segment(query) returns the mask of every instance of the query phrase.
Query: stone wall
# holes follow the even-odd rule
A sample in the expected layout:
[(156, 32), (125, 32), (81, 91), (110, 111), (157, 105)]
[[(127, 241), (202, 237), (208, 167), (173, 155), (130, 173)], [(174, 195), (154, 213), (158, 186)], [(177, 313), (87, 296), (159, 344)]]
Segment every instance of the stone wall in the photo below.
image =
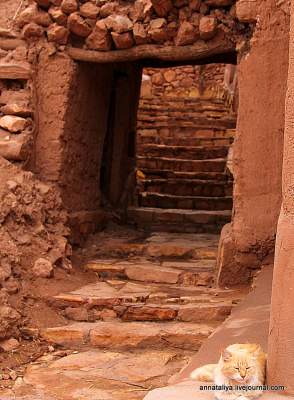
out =
[(32, 40), (38, 38), (45, 37), (57, 46), (63, 46), (69, 43), (77, 47), (83, 47), (90, 50), (107, 51), (114, 49), (127, 49), (136, 45), (149, 44), (161, 44), (175, 46), (182, 46), (209, 41), (221, 32), (235, 42), (241, 37), (246, 30), (246, 25), (236, 21), (236, 9), (234, 0), (195, 0), (191, 1), (185, 0), (137, 0), (133, 2), (122, 1), (124, 2), (102, 0), (96, 1), (56, 0), (37, 0), (20, 14), (17, 20), (18, 27), (21, 31), (23, 37)]
[(143, 97), (157, 96), (194, 97), (216, 97), (219, 90), (219, 92), (223, 89), (225, 68), (225, 64), (209, 64), (201, 66), (197, 65), (158, 69), (152, 68), (147, 68), (143, 70), (142, 90), (141, 95)]
[[(69, 258), (71, 254), (71, 247), (68, 241), (70, 231), (68, 227), (68, 215), (63, 205), (59, 191), (54, 187), (37, 179), (32, 172), (24, 171), (33, 167), (35, 155), (35, 139), (37, 135), (38, 120), (35, 113), (36, 92), (33, 77), (33, 67), (31, 63), (33, 56), (26, 43), (18, 38), (17, 32), (13, 28), (13, 19), (21, 3), (17, 0), (9, 0), (0, 3), (0, 144), (0, 301), (0, 340), (13, 335), (17, 337), (19, 333), (18, 327), (24, 324), (24, 311), (26, 300), (25, 290), (29, 290), (31, 283), (38, 279), (53, 277), (58, 267), (70, 269), (71, 265)], [(27, 5), (25, 0), (23, 6)]]
[(28, 160), (30, 156), (33, 139), (34, 123), (34, 107), (32, 99), (33, 90), (32, 79), (32, 69), (29, 60), (29, 55), (28, 44), (24, 41), (18, 39), (18, 32), (14, 28), (14, 17), (19, 9), (20, 13), (28, 3), (24, 1), (21, 8), (18, 0), (10, 0), (0, 4), (0, 109), (0, 155), (11, 161), (25, 164)]

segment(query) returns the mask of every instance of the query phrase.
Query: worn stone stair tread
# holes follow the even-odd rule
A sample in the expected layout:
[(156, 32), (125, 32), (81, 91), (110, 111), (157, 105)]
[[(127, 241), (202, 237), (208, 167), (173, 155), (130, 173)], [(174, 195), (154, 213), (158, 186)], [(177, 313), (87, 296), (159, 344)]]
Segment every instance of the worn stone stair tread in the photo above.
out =
[[(180, 233), (187, 232), (197, 234), (210, 232), (212, 234), (219, 233), (223, 225), (230, 222), (231, 216), (231, 210), (212, 210), (214, 211), (167, 208), (143, 207), (128, 207), (128, 214), (130, 221), (138, 225), (139, 228), (146, 231), (151, 230), (161, 232)], [(211, 251), (212, 257), (216, 257), (217, 249), (212, 252)], [(202, 255), (203, 258), (209, 258), (205, 251)]]
[(116, 350), (111, 348), (107, 350), (96, 348), (82, 348), (78, 351), (73, 347), (72, 351), (68, 349), (47, 354), (39, 358), (36, 363), (32, 363), (26, 370), (24, 379), (19, 377), (18, 381), (13, 390), (1, 388), (1, 398), (9, 400), (23, 399), (40, 400), (67, 400), (71, 399), (82, 400), (141, 400), (146, 393), (153, 387), (161, 387), (167, 385), (168, 379), (185, 367), (192, 352), (191, 350), (171, 348), (167, 349), (142, 349), (127, 351)]
[(205, 177), (202, 178), (204, 179), (199, 178), (195, 178), (176, 176), (176, 175), (170, 178), (158, 177), (150, 177), (146, 174), (146, 178), (142, 180), (143, 183), (148, 184), (167, 184), (174, 185), (183, 184), (196, 185), (205, 185), (214, 187), (215, 186), (221, 186), (223, 185), (231, 187), (234, 183), (230, 180), (226, 179), (225, 175), (222, 176), (223, 180), (221, 180), (213, 179), (213, 175), (210, 179), (205, 179)]
[(144, 168), (141, 168), (141, 171), (146, 175), (148, 179), (165, 179), (184, 180), (192, 180), (205, 181), (208, 183), (209, 181), (216, 182), (222, 182), (226, 181), (232, 184), (232, 181), (230, 180), (225, 172), (195, 172), (187, 171), (187, 172), (167, 170), (160, 170)]
[[(180, 284), (172, 286), (168, 283), (158, 282), (148, 283), (144, 283), (111, 279), (112, 280), (100, 281), (83, 286), (76, 290), (66, 293), (59, 294), (52, 297), (52, 302), (61, 308), (70, 305), (77, 306), (85, 304), (96, 305), (108, 305), (112, 306), (124, 303), (133, 303), (145, 301), (149, 299), (153, 301), (157, 298), (164, 301), (170, 298), (172, 298), (180, 304), (183, 303), (182, 297), (199, 297), (200, 302), (212, 299), (219, 301), (223, 301), (228, 295), (235, 299), (235, 293), (238, 297), (239, 290), (222, 290), (215, 288), (211, 288), (208, 286), (197, 286), (193, 285), (181, 286)], [(175, 262), (166, 262), (166, 265), (175, 265)]]
[(190, 112), (190, 111), (194, 112), (196, 111), (205, 113), (209, 112), (210, 113), (215, 113), (233, 115), (228, 113), (226, 108), (224, 106), (220, 105), (214, 107), (210, 107), (206, 105), (196, 108), (194, 103), (182, 103), (182, 104), (170, 102), (171, 101), (165, 101), (164, 104), (158, 104), (150, 102), (148, 103), (140, 100), (140, 112), (145, 111), (149, 112), (152, 111), (156, 112), (165, 113), (169, 111), (176, 111), (183, 110), (186, 112)]
[(154, 170), (163, 169), (180, 171), (197, 172), (224, 172), (226, 165), (226, 159), (222, 158), (203, 160), (193, 160), (176, 158), (160, 157), (151, 157), (137, 156), (137, 165), (139, 169), (143, 168), (156, 169)]
[(181, 304), (173, 303), (171, 300), (171, 304), (157, 304), (147, 303), (126, 305), (126, 308), (120, 317), (124, 321), (171, 321), (175, 320), (187, 322), (220, 321), (224, 320), (230, 313), (232, 309), (232, 302), (228, 301), (227, 302), (203, 303)]
[(168, 215), (179, 215), (184, 217), (191, 216), (207, 216), (226, 217), (230, 217), (231, 215), (231, 210), (196, 210), (174, 209), (164, 209), (152, 207), (130, 207), (128, 208), (129, 212), (136, 212), (141, 213), (139, 212), (150, 213), (155, 213), (158, 218), (160, 215), (164, 215), (164, 219), (166, 223), (168, 221), (166, 220)]
[(226, 159), (221, 157), (219, 158), (210, 159), (206, 160), (193, 160), (181, 158), (163, 157), (155, 157), (141, 156), (137, 156), (137, 160), (146, 159), (152, 159), (170, 161), (179, 161), (193, 163), (197, 163), (201, 164), (205, 161), (209, 162), (207, 163), (220, 162), (225, 162), (226, 160)]
[(161, 298), (166, 299), (168, 296), (173, 298), (177, 297), (180, 301), (181, 296), (196, 296), (209, 294), (213, 293), (215, 297), (215, 292), (209, 292), (209, 288), (190, 286), (179, 286), (171, 287), (170, 284), (163, 284), (165, 283), (156, 284), (157, 282), (151, 284), (145, 284), (133, 282), (124, 282), (124, 284), (121, 288), (122, 283), (119, 280), (116, 287), (114, 284), (114, 280), (112, 280), (110, 285), (109, 283), (99, 281), (95, 283), (89, 284), (69, 293), (63, 293), (53, 296), (52, 300), (54, 304), (62, 307), (70, 305), (76, 306), (85, 304), (98, 305), (116, 305), (128, 302), (134, 303), (138, 301), (146, 300), (151, 296), (153, 300), (159, 292), (161, 295), (166, 294)]
[(220, 120), (216, 120), (206, 121), (208, 120), (200, 121), (175, 120), (173, 121), (169, 119), (167, 120), (160, 120), (156, 121), (153, 117), (148, 120), (146, 119), (140, 121), (139, 119), (137, 126), (139, 129), (143, 127), (160, 128), (169, 128), (178, 127), (179, 125), (183, 128), (187, 128), (200, 129), (198, 128), (207, 129), (217, 127), (224, 130), (227, 129), (233, 129), (236, 123), (235, 120), (230, 120), (226, 121)]
[(190, 196), (178, 195), (166, 193), (146, 192), (141, 192), (139, 195), (139, 204), (144, 207), (152, 207), (164, 209), (176, 209), (199, 210), (216, 210), (218, 211), (227, 210), (231, 211), (232, 207), (232, 196), (215, 197), (209, 196), (211, 197), (197, 196), (198, 195)]
[[(207, 99), (192, 97), (185, 97), (165, 96), (166, 103), (169, 104), (175, 104), (178, 108), (180, 103), (184, 105), (182, 106), (187, 106), (185, 105), (189, 104), (193, 105), (195, 108), (195, 105), (200, 105), (198, 106), (203, 107), (211, 109), (219, 108), (227, 110), (226, 106), (222, 100), (218, 100), (211, 98), (212, 99)], [(155, 97), (150, 98), (150, 99), (145, 97), (140, 99), (140, 104), (144, 104), (159, 107), (163, 107), (162, 100)]]
[(174, 284), (182, 282), (187, 282), (187, 279), (194, 279), (195, 283), (198, 281), (197, 285), (208, 285), (212, 282), (214, 265), (213, 260), (205, 260), (210, 262), (208, 263), (200, 262), (178, 263), (174, 262), (169, 264), (166, 262), (161, 264), (148, 261), (148, 260), (136, 262), (122, 263), (118, 262), (113, 264), (100, 263), (99, 260), (89, 262), (84, 268), (97, 272), (102, 278), (107, 277), (117, 277), (138, 281), (154, 283), (167, 283)]
[(142, 152), (147, 157), (170, 157), (182, 159), (189, 159), (193, 160), (200, 159), (202, 160), (207, 159), (214, 159), (227, 156), (229, 146), (213, 146), (215, 147), (207, 146), (188, 146), (190, 147), (182, 146), (173, 146), (158, 144), (145, 144), (137, 146), (137, 150), (140, 154)]
[[(196, 260), (203, 259), (215, 259), (218, 245), (218, 236), (211, 234), (202, 234), (168, 233), (163, 230), (159, 233), (147, 234), (142, 231), (144, 238), (141, 240), (136, 240), (129, 237), (116, 236), (112, 236), (110, 241), (108, 235), (100, 239), (100, 245), (92, 256), (100, 259), (104, 258), (108, 258), (110, 253), (114, 259), (115, 258), (123, 257), (127, 262), (133, 259), (144, 258), (161, 259), (166, 260), (175, 259), (192, 259)], [(144, 212), (144, 208), (129, 208), (130, 218), (132, 213), (136, 216), (137, 212)], [(162, 215), (166, 215), (170, 219), (169, 213), (162, 209)], [(188, 213), (183, 210), (185, 215)], [(210, 213), (207, 215), (214, 215)], [(148, 213), (151, 211), (148, 209)]]
[[(151, 192), (141, 192), (141, 195), (144, 197), (148, 197), (146, 196), (152, 195), (165, 198), (185, 199), (192, 199), (207, 200), (211, 200), (212, 198), (213, 197), (207, 196), (184, 196), (172, 194), (166, 194)], [(224, 196), (216, 197), (218, 196), (214, 197), (213, 198), (213, 200), (229, 199), (233, 199), (232, 198), (231, 196)]]
[(226, 216), (230, 216), (231, 214), (231, 210), (195, 210), (175, 209), (163, 209), (151, 207), (129, 207), (129, 210), (139, 210), (150, 211), (154, 212), (158, 214), (165, 213), (167, 212), (171, 214), (173, 213), (177, 213), (183, 215), (201, 215), (205, 214), (207, 215)]
[(94, 322), (74, 323), (70, 325), (56, 327), (43, 329), (41, 332), (42, 337), (52, 343), (67, 347), (83, 345), (99, 348), (109, 348), (119, 350), (125, 349), (148, 348), (150, 347), (161, 348), (183, 347), (182, 348), (197, 350), (204, 339), (211, 334), (215, 327), (215, 323), (204, 324), (185, 322), (167, 322), (163, 323), (157, 322), (131, 322), (125, 323), (117, 320), (104, 322), (102, 321)]
[(215, 112), (215, 113), (207, 111), (192, 111), (188, 112), (188, 110), (181, 111), (177, 110), (167, 109), (162, 112), (158, 112), (157, 110), (148, 110), (144, 111), (140, 109), (138, 113), (138, 122), (147, 121), (165, 121), (168, 119), (170, 120), (172, 125), (176, 121), (187, 121), (190, 116), (190, 121), (192, 121), (201, 124), (206, 122), (206, 124), (210, 122), (212, 123), (221, 121), (223, 125), (224, 124), (234, 122), (235, 125), (235, 118), (228, 115), (224, 116), (222, 112)]
[(115, 258), (106, 260), (94, 259), (87, 262), (84, 268), (96, 272), (102, 272), (107, 271), (124, 273), (126, 268), (131, 265), (131, 266), (140, 268), (142, 266), (148, 266), (153, 269), (162, 267), (173, 268), (179, 268), (185, 270), (195, 270), (200, 271), (213, 270), (216, 264), (216, 260), (208, 260), (176, 261), (164, 261), (161, 263), (154, 262), (147, 259), (131, 260), (127, 262), (121, 261)]
[[(202, 145), (203, 146), (189, 146), (189, 147), (182, 145), (170, 145), (160, 144), (156, 144), (150, 143), (152, 144), (145, 144), (142, 146), (145, 150), (152, 149), (158, 149), (162, 150), (166, 149), (173, 150), (179, 150), (198, 151), (204, 151), (211, 150), (211, 147)], [(212, 149), (215, 150), (226, 150), (230, 147), (228, 146), (216, 146)]]
[[(164, 131), (162, 138), (175, 138), (177, 137), (182, 139), (186, 138), (186, 139), (190, 138), (197, 139), (209, 139), (212, 141), (218, 139), (229, 139), (234, 138), (236, 132), (236, 128), (227, 128), (213, 127), (205, 128), (201, 125), (199, 126), (195, 125), (191, 128), (192, 127), (185, 127), (178, 125), (180, 126), (170, 127), (169, 131)], [(144, 137), (158, 137), (158, 130), (151, 127), (147, 126), (142, 128), (138, 128), (137, 132), (140, 139)], [(183, 143), (177, 146), (185, 146)], [(175, 146), (177, 144), (170, 144), (171, 146), (174, 145)], [(195, 143), (194, 146), (197, 146)], [(204, 145), (197, 145), (202, 146)]]
[(154, 135), (150, 136), (141, 136), (140, 139), (141, 144), (154, 144), (177, 145), (182, 145), (187, 147), (191, 146), (200, 145), (212, 146), (210, 147), (221, 145), (230, 146), (233, 141), (232, 137), (228, 138), (220, 137), (210, 138), (202, 137), (204, 138), (198, 137), (178, 137), (178, 135), (175, 137), (160, 137), (159, 135), (155, 136)]
[(150, 178), (146, 175), (146, 179), (142, 180), (142, 190), (139, 192), (149, 192), (173, 195), (186, 196), (220, 197), (228, 196), (232, 196), (233, 184), (231, 181), (227, 180), (219, 181), (221, 180), (208, 180), (180, 178), (172, 178), (168, 179), (164, 178)]

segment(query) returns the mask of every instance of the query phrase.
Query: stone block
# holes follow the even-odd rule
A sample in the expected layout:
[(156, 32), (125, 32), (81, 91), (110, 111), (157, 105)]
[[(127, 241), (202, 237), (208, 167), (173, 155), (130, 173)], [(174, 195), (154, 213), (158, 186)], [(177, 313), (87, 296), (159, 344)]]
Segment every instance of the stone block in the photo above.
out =
[(111, 49), (112, 45), (111, 35), (110, 34), (107, 28), (104, 20), (98, 20), (92, 32), (88, 37), (86, 40), (86, 44), (89, 49), (96, 50), (107, 51)]
[(63, 0), (61, 4), (61, 10), (66, 14), (70, 14), (76, 12), (78, 9), (78, 1), (76, 0)]
[(87, 22), (79, 13), (76, 12), (71, 14), (68, 18), (68, 26), (69, 30), (78, 36), (85, 37), (89, 36), (92, 30), (90, 26)]
[(256, 0), (238, 0), (236, 4), (236, 16), (239, 21), (245, 23), (252, 23), (256, 22), (257, 18), (257, 9), (258, 5)]
[(0, 127), (9, 131), (9, 132), (16, 133), (24, 130), (28, 124), (28, 121), (24, 118), (16, 116), (13, 116), (7, 115), (0, 118)]
[(131, 32), (127, 32), (121, 33), (111, 32), (111, 35), (116, 48), (119, 49), (126, 49), (131, 48), (134, 44), (134, 42), (133, 37)]
[(200, 34), (200, 38), (206, 40), (212, 39), (215, 35), (217, 30), (217, 22), (216, 18), (209, 16), (205, 16), (200, 19), (199, 30)]
[(165, 268), (158, 265), (151, 264), (141, 265), (134, 264), (127, 267), (125, 271), (126, 274), (129, 279), (145, 282), (166, 283), (174, 284), (178, 282), (180, 276), (182, 271), (180, 270), (174, 270), (171, 268)]
[(173, 6), (172, 1), (170, 0), (151, 0), (153, 7), (156, 13), (159, 17), (163, 17), (167, 15), (171, 10)]
[(60, 44), (60, 45), (64, 45), (67, 44), (68, 39), (69, 35), (69, 30), (63, 26), (61, 26), (56, 23), (57, 24), (53, 24), (48, 28), (47, 33), (48, 41), (54, 42)]
[(177, 310), (172, 308), (173, 307), (167, 308), (159, 307), (155, 306), (142, 305), (134, 306), (129, 306), (122, 316), (122, 320), (127, 321), (165, 321), (174, 320), (177, 315)]
[(80, 13), (83, 17), (92, 19), (96, 19), (99, 12), (100, 8), (96, 6), (97, 5), (93, 3), (88, 1), (80, 6)]

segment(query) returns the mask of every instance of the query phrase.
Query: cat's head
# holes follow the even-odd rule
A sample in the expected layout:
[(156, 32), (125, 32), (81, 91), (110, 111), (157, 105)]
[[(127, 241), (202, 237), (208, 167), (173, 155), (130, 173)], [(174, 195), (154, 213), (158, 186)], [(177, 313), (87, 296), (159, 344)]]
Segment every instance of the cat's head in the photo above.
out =
[(235, 347), (231, 348), (231, 346), (223, 351), (220, 362), (221, 362), (221, 369), (222, 373), (227, 379), (232, 380), (244, 385), (250, 381), (253, 377), (257, 376), (258, 372), (260, 369), (260, 354), (263, 353), (259, 345), (254, 346), (250, 345), (239, 345), (240, 347)]

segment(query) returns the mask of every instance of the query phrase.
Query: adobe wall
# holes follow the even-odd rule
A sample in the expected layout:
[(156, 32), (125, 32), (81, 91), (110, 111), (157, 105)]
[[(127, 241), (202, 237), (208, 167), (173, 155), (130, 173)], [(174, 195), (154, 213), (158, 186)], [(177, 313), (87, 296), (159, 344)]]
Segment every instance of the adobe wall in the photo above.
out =
[[(36, 85), (38, 96), (37, 110), (38, 118), (38, 131), (35, 142), (35, 161), (34, 170), (41, 179), (55, 183), (60, 189), (64, 204), (70, 214), (73, 227), (83, 235), (103, 226), (104, 214), (102, 207), (108, 204), (117, 205), (122, 195), (129, 170), (128, 160), (129, 156), (129, 143), (131, 136), (135, 137), (136, 109), (139, 94), (141, 74), (138, 67), (126, 64), (121, 66), (94, 64), (73, 61), (68, 57), (61, 54), (50, 54), (50, 48), (44, 46), (38, 58)], [(101, 174), (102, 162), (103, 166), (105, 192), (101, 194)], [(76, 239), (79, 232), (74, 232)], [(107, 157), (103, 161), (103, 154)]]
[[(64, 45), (68, 44), (84, 51), (94, 49), (95, 57), (111, 53), (116, 57), (119, 52), (103, 52), (120, 48), (118, 43), (128, 43), (124, 51), (132, 45), (134, 53), (127, 53), (130, 57), (137, 56), (142, 59), (154, 48), (153, 54), (168, 48), (168, 57), (172, 57), (172, 50), (199, 49), (204, 59), (212, 48), (214, 53), (224, 51), (223, 38), (239, 51), (240, 109), (237, 138), (234, 153), (234, 168), (235, 178), (233, 223), (223, 231), (219, 252), (220, 284), (233, 284), (247, 279), (251, 273), (246, 267), (255, 268), (268, 254), (272, 253), (278, 212), (281, 196), (280, 178), (282, 154), (283, 106), (287, 68), (288, 12), (286, 2), (279, 2), (278, 6), (268, 0), (268, 6), (255, 11), (256, 3), (239, 0), (237, 4), (230, 0), (223, 1), (217, 0), (178, 2), (142, 0), (121, 5), (115, 2), (99, 2), (98, 7), (89, 2), (83, 3), (72, 0), (39, 0), (40, 8), (34, 2), (17, 17), (17, 28), (13, 35), (19, 34), (30, 43), (27, 49), (25, 41), (18, 41), (17, 49), (26, 47), (25, 59), (19, 61), (12, 55), (15, 50), (8, 51), (4, 64), (17, 61), (17, 73), (27, 74), (26, 82), (34, 101), (30, 103), (32, 108), (30, 142), (33, 149), (19, 159), (43, 179), (58, 184), (67, 207), (76, 213), (87, 212), (76, 219), (84, 218), (86, 225), (91, 223), (91, 217), (87, 213), (99, 209), (101, 202), (98, 168), (101, 164), (102, 142), (106, 132), (107, 104), (108, 88), (114, 84), (109, 77), (112, 63), (98, 67), (93, 63), (88, 67), (71, 60)], [(117, 204), (121, 196), (122, 185), (128, 174), (128, 168), (119, 168), (128, 162), (129, 157), (121, 156), (125, 152), (129, 138), (134, 135), (134, 123), (129, 115), (135, 115), (139, 77), (133, 89), (134, 103), (127, 111), (119, 111), (125, 118), (122, 124), (116, 122), (121, 140), (116, 140), (111, 158), (120, 160), (111, 166), (113, 184), (110, 191), (113, 204)], [(136, 46), (136, 23), (147, 31), (142, 47)], [(258, 20), (256, 31), (248, 46), (247, 40), (250, 36), (256, 20)], [(101, 107), (98, 120), (94, 118), (96, 101)], [(99, 68), (101, 80), (94, 78)], [(32, 80), (35, 67), (37, 72), (36, 81)], [(121, 90), (121, 97), (125, 92), (124, 83)], [(54, 105), (49, 98), (48, 93), (54, 98)], [(97, 214), (97, 226), (102, 222)], [(89, 97), (87, 106), (83, 100)], [(149, 46), (146, 54), (144, 44)], [(92, 85), (98, 89), (91, 92)], [(108, 47), (98, 47), (106, 43)]]
[[(104, 140), (106, 133), (112, 78), (112, 68), (103, 66), (80, 63), (75, 63), (68, 58), (57, 55), (51, 56), (44, 50), (39, 57), (37, 80), (36, 81), (38, 96), (38, 134), (36, 138), (36, 171), (41, 178), (57, 183), (62, 187), (63, 199), (66, 207), (73, 212), (84, 210), (96, 210), (100, 204), (100, 190), (99, 173)], [(50, 110), (49, 114), (43, 110)]]
[(273, 257), (274, 246), (281, 201), (281, 180), (284, 125), (284, 106), (287, 83), (288, 61), (289, 26), (289, 9), (286, 1), (277, 5), (273, 0), (269, 0), (255, 11), (259, 21), (248, 52), (241, 60), (238, 66), (239, 100), (239, 110), (236, 136), (234, 146), (233, 166), (235, 182), (234, 191), (234, 206), (232, 223), (223, 229), (219, 252), (218, 264), (220, 268), (219, 281), (220, 285), (236, 284), (246, 281), (260, 264), (262, 260)]
[(292, 1), (290, 32), (289, 61), (289, 67), (285, 114), (285, 123), (284, 152), (282, 188), (283, 190), (283, 200), (279, 219), (276, 246), (274, 274), (272, 292), (271, 316), (269, 334), (268, 365), (268, 380), (270, 384), (274, 384), (285, 385), (287, 394), (294, 395), (294, 380), (293, 376), (294, 364), (294, 350), (293, 341), (294, 335), (293, 314), (294, 294), (293, 290), (294, 280), (293, 270), (294, 248), (294, 226), (293, 187), (294, 183), (293, 178), (294, 163), (293, 150), (294, 131), (293, 124), (294, 94), (294, 48), (293, 44), (294, 34), (294, 10)]

